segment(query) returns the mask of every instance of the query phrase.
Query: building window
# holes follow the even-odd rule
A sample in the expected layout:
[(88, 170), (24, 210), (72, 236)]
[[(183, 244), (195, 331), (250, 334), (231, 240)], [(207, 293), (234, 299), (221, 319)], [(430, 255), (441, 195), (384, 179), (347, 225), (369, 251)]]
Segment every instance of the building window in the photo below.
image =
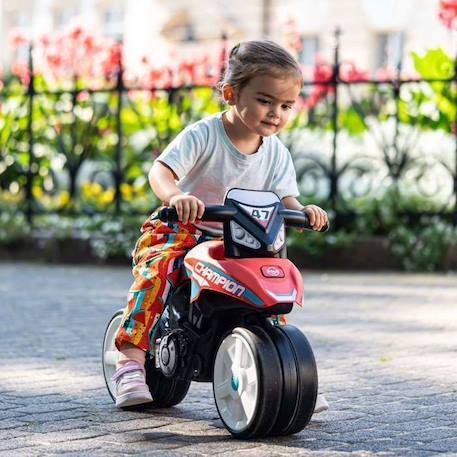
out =
[(301, 49), (299, 55), (299, 60), (303, 65), (308, 66), (314, 66), (316, 58), (316, 55), (319, 50), (319, 38), (316, 36), (305, 35), (301, 37)]
[(75, 12), (70, 9), (68, 10), (59, 10), (55, 12), (54, 17), (54, 22), (55, 26), (58, 30), (63, 28), (70, 23), (71, 19), (75, 16)]
[(375, 61), (376, 68), (386, 68), (384, 67), (398, 68), (401, 63), (403, 58), (405, 38), (404, 32), (391, 32), (385, 33), (378, 34), (377, 38), (376, 63)]
[[(28, 38), (30, 38), (32, 31), (32, 19), (30, 14), (25, 13), (17, 11), (13, 11), (5, 13), (5, 22), (6, 26), (5, 29), (15, 29), (22, 35)], [(14, 60), (18, 60), (27, 61), (29, 57), (29, 44), (23, 44), (16, 47), (10, 57)]]
[(181, 9), (174, 12), (164, 24), (161, 30), (162, 36), (174, 42), (191, 42), (198, 41), (195, 25), (189, 13), (186, 9)]
[(106, 35), (111, 37), (119, 41), (123, 40), (124, 24), (124, 12), (121, 6), (113, 7), (105, 10), (103, 17), (103, 28)]

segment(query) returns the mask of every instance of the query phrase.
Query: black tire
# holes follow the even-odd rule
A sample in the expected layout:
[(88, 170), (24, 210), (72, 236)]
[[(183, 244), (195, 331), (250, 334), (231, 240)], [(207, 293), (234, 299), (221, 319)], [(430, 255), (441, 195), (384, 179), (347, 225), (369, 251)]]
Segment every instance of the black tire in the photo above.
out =
[[(115, 371), (115, 360), (108, 364), (105, 358), (107, 350), (114, 351), (114, 339), (118, 329), (122, 318), (123, 312), (122, 308), (114, 313), (109, 322), (105, 330), (102, 347), (102, 366), (103, 374), (105, 382), (108, 392), (110, 396), (114, 402), (116, 401), (115, 396), (115, 388), (114, 383), (111, 378)], [(116, 358), (117, 361), (117, 355)]]
[[(170, 378), (166, 378), (161, 371), (156, 369), (152, 359), (147, 358), (145, 363), (146, 377), (146, 382), (153, 398), (154, 402), (125, 408), (138, 410), (154, 406), (164, 408), (173, 406), (181, 402), (185, 397), (190, 386), (190, 381), (186, 381)], [(108, 392), (114, 402), (116, 401), (114, 391), (114, 387), (111, 378), (114, 371), (110, 369), (108, 373), (105, 361), (105, 347), (112, 349), (114, 333), (114, 323), (117, 328), (124, 311), (120, 309), (112, 316), (105, 332), (103, 344), (102, 359), (102, 364), (104, 377)]]
[(299, 329), (291, 325), (279, 327), (273, 326), (267, 330), (274, 342), (281, 360), (284, 381), (281, 407), (276, 421), (270, 433), (272, 435), (288, 435), (297, 433), (304, 429), (309, 422), (314, 412), (318, 389), (318, 377), (316, 364), (312, 349), (307, 339)]
[[(155, 368), (155, 359), (150, 356), (146, 358), (145, 368), (146, 372), (146, 383), (147, 383), (153, 399), (152, 406), (160, 408), (166, 408), (174, 406), (180, 403), (185, 397), (190, 387), (191, 381), (189, 380), (183, 380), (172, 377), (166, 377), (162, 372), (160, 368)], [(154, 338), (159, 338), (165, 331), (165, 321), (166, 317), (163, 315), (158, 324), (157, 332)], [(152, 340), (149, 344), (153, 345)]]
[[(265, 330), (258, 326), (253, 326), (248, 328), (237, 327), (221, 341), (216, 354), (213, 377), (213, 392), (218, 413), (227, 430), (236, 438), (241, 439), (258, 438), (267, 436), (275, 423), (281, 405), (282, 387), (283, 382), (281, 365), (277, 351), (271, 339)], [(230, 405), (231, 400), (224, 401), (222, 396), (216, 392), (216, 382), (224, 377), (226, 368), (222, 370), (224, 354), (230, 352), (227, 348), (230, 342), (237, 339), (241, 340), (246, 350), (252, 357), (251, 373), (255, 372), (256, 394), (252, 396), (251, 410), (248, 414), (243, 404), (241, 407), (247, 422), (240, 425), (231, 418)], [(234, 382), (238, 378), (232, 373), (231, 385), (234, 393), (226, 394), (226, 398), (232, 396), (237, 397), (239, 388), (234, 386)], [(228, 378), (224, 381), (228, 385)], [(241, 392), (239, 398), (243, 397)], [(216, 374), (216, 370), (221, 371)], [(237, 400), (232, 402), (235, 404)]]
[(164, 376), (160, 369), (155, 368), (154, 359), (148, 358), (145, 365), (146, 373), (146, 380), (153, 399), (152, 405), (161, 408), (167, 408), (179, 404), (185, 397), (189, 389), (191, 382), (190, 380), (183, 380), (175, 378), (168, 378)]

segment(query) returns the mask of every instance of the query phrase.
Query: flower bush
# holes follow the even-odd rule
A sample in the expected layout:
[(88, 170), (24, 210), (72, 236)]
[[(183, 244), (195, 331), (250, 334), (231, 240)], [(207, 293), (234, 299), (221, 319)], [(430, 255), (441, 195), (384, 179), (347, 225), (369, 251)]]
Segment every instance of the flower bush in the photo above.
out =
[[(64, 32), (45, 36), (36, 42), (33, 50), (34, 74), (25, 62), (15, 62), (0, 84), (0, 207), (2, 214), (0, 240), (7, 242), (28, 234), (23, 214), (27, 207), (27, 188), (33, 198), (32, 210), (37, 213), (55, 212), (60, 215), (40, 217), (35, 226), (57, 237), (73, 236), (88, 237), (100, 257), (125, 254), (138, 234), (129, 221), (138, 223), (159, 204), (149, 188), (147, 173), (158, 154), (185, 126), (223, 108), (212, 88), (219, 78), (226, 49), (222, 49), (220, 57), (201, 56), (191, 61), (177, 59), (173, 68), (155, 68), (147, 57), (142, 59), (140, 70), (135, 74), (123, 66), (122, 45), (92, 33), (75, 22)], [(294, 155), (299, 183), (312, 189), (303, 198), (331, 209), (332, 217), (345, 212), (356, 216), (326, 236), (293, 234), (290, 239), (291, 246), (304, 246), (307, 254), (317, 256), (328, 250), (349, 246), (361, 233), (388, 235), (393, 253), (402, 257), (406, 268), (425, 268), (425, 264), (436, 266), (442, 257), (431, 258), (423, 248), (423, 258), (411, 250), (398, 247), (421, 237), (431, 243), (437, 254), (450, 244), (447, 228), (419, 231), (410, 220), (399, 216), (405, 212), (452, 212), (454, 203), (452, 193), (446, 204), (430, 195), (422, 198), (422, 192), (411, 192), (406, 183), (422, 180), (430, 171), (430, 158), (420, 155), (415, 139), (418, 132), (440, 132), (446, 139), (456, 133), (456, 90), (452, 83), (455, 68), (453, 59), (441, 49), (432, 49), (423, 54), (413, 53), (417, 78), (428, 80), (410, 84), (397, 84), (395, 80), (398, 75), (389, 68), (377, 73), (380, 84), (369, 84), (370, 75), (352, 62), (342, 62), (336, 76), (333, 65), (320, 58), (308, 74), (313, 81), (302, 93), (293, 118), (281, 137)], [(335, 160), (327, 150), (312, 158), (304, 146), (303, 134), (314, 134), (322, 150), (335, 139), (335, 127), (341, 139), (362, 145), (370, 135), (379, 152), (379, 158), (364, 152), (346, 157), (339, 152)], [(353, 189), (370, 180), (373, 169), (387, 169), (380, 191), (359, 195)], [(440, 17), (448, 27), (455, 27), (455, 1), (442, 1)], [(452, 179), (456, 165), (447, 157), (434, 160)], [(28, 40), (16, 31), (10, 39), (15, 46), (27, 46)], [(335, 90), (341, 92), (336, 120), (334, 116)], [(290, 44), (298, 50), (299, 42), (291, 32)], [(28, 94), (32, 80), (34, 93), (33, 104)], [(34, 145), (32, 159), (28, 151), (31, 139)], [(347, 184), (349, 174), (357, 183)], [(69, 219), (69, 214), (79, 214), (78, 218)]]
[(456, 27), (457, 23), (457, 0), (440, 0), (439, 9), (439, 17), (441, 21), (447, 28), (452, 29)]

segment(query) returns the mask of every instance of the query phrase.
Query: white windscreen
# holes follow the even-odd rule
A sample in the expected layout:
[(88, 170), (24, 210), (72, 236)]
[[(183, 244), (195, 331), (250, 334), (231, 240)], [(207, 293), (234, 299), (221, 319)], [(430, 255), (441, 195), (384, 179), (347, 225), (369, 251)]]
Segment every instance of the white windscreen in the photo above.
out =
[(263, 206), (270, 205), (281, 201), (279, 198), (274, 192), (268, 191), (262, 191), (239, 189), (235, 188), (228, 191), (226, 197), (234, 200), (240, 203), (257, 206)]

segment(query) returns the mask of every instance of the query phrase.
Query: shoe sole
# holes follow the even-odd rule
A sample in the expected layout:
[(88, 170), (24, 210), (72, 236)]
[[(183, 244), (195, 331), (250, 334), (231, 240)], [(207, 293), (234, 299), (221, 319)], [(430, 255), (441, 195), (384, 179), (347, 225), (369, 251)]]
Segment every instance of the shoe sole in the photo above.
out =
[(137, 405), (151, 403), (153, 400), (151, 395), (146, 393), (140, 392), (134, 393), (127, 393), (120, 396), (116, 398), (116, 406), (120, 408)]
[(313, 414), (318, 414), (325, 411), (329, 409), (329, 407), (327, 406), (323, 406), (315, 409)]

